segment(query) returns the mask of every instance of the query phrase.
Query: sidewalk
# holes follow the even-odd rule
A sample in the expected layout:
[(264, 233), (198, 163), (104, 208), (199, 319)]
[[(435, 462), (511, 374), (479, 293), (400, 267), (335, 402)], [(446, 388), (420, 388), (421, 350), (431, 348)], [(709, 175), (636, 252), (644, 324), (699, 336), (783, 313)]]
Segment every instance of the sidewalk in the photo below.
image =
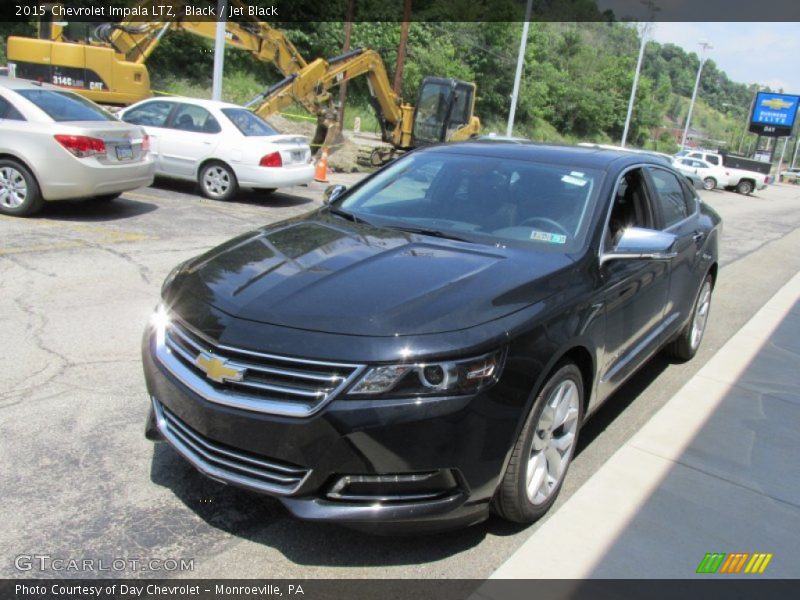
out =
[[(558, 579), (587, 578), (800, 577), (800, 273), (790, 280), (692, 379), (621, 448), (493, 574), (492, 578)], [(774, 553), (763, 575), (695, 575), (699, 564), (708, 553)]]

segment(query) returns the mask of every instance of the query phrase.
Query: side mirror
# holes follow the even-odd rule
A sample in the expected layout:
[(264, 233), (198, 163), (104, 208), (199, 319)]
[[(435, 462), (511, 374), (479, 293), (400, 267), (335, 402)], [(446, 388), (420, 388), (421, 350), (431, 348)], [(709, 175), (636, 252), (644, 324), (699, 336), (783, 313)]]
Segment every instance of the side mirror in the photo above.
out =
[(668, 260), (678, 255), (673, 249), (677, 238), (674, 234), (643, 228), (631, 227), (626, 229), (612, 251), (601, 255), (601, 264), (613, 260), (647, 259), (654, 260)]
[(344, 185), (340, 184), (336, 184), (327, 187), (323, 194), (323, 200), (324, 204), (329, 204), (342, 194), (348, 188)]

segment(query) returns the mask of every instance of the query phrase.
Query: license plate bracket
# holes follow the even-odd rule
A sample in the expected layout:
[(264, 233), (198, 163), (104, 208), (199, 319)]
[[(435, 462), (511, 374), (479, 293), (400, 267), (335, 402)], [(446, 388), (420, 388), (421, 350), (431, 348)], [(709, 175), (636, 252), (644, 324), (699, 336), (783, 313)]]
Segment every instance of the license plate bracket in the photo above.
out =
[(117, 145), (116, 148), (116, 156), (118, 160), (131, 160), (133, 157), (133, 150), (131, 145)]

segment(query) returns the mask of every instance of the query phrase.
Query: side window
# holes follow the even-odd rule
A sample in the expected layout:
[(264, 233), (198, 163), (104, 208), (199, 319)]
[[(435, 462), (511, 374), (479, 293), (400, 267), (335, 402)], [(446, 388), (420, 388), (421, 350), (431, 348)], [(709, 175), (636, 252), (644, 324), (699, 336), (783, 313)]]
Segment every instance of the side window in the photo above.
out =
[(165, 127), (167, 118), (174, 105), (173, 103), (160, 101), (152, 101), (144, 104), (125, 113), (122, 120), (129, 123), (144, 126)]
[(204, 133), (219, 133), (221, 130), (220, 126), (216, 119), (205, 109), (198, 106), (187, 104), (181, 104), (171, 120), (171, 127), (175, 129), (186, 131)]
[(663, 228), (668, 228), (689, 216), (694, 210), (690, 210), (685, 193), (685, 189), (678, 178), (670, 172), (660, 169), (649, 169), (656, 191), (656, 204), (659, 208), (663, 221)]
[(653, 216), (648, 203), (643, 171), (639, 169), (633, 169), (622, 176), (618, 184), (616, 194), (612, 206), (604, 244), (605, 250), (609, 251), (615, 247), (625, 230), (630, 227), (654, 228)]
[(707, 162), (715, 166), (719, 166), (719, 157), (717, 156), (712, 156), (708, 155), (710, 156), (705, 157)]
[(0, 97), (0, 119), (15, 120), (21, 121), (25, 121), (25, 119), (13, 105), (9, 101), (2, 97)]
[(689, 182), (689, 181), (682, 178), (681, 183), (683, 187), (685, 200), (689, 214), (693, 214), (697, 209), (700, 200), (697, 192)]

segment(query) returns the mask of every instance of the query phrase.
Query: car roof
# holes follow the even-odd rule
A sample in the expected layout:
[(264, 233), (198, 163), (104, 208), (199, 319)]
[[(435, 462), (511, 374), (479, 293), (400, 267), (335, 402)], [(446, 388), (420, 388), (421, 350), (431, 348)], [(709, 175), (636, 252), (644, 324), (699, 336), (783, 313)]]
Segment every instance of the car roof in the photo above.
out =
[(225, 108), (244, 108), (241, 106), (233, 103), (183, 96), (157, 96), (142, 101), (142, 102), (156, 100), (185, 103), (207, 108), (214, 108), (218, 109)]
[(24, 89), (48, 89), (53, 90), (72, 91), (46, 83), (13, 77), (3, 77), (0, 81), (0, 87), (13, 90)]
[(606, 169), (612, 165), (619, 166), (642, 163), (665, 166), (665, 162), (659, 157), (651, 156), (646, 153), (631, 152), (623, 150), (614, 150), (603, 148), (544, 144), (532, 142), (526, 143), (487, 143), (479, 141), (469, 141), (431, 146), (421, 149), (422, 152), (438, 152), (503, 158), (595, 169)]

